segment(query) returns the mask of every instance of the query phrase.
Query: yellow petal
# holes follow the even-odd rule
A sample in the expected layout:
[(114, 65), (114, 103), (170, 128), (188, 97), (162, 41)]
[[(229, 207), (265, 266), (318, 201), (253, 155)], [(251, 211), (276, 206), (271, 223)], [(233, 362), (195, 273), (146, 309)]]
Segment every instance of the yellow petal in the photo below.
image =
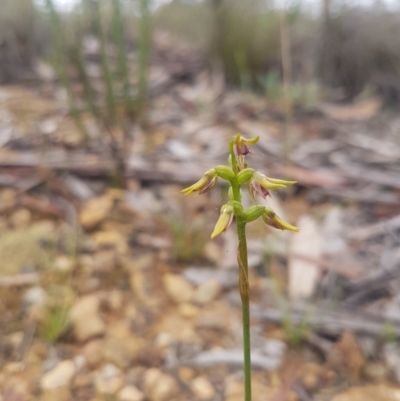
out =
[(230, 205), (224, 205), (221, 209), (221, 213), (213, 231), (211, 235), (212, 239), (224, 232), (229, 226), (231, 224), (233, 217), (233, 207)]

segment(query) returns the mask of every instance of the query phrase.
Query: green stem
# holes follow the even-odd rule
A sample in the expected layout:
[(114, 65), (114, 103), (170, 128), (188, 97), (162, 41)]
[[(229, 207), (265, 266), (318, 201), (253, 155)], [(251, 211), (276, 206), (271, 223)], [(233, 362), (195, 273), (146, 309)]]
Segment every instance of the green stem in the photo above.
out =
[[(244, 362), (244, 373), (245, 401), (251, 401), (251, 353), (250, 330), (249, 292), (248, 271), (248, 259), (246, 233), (246, 223), (242, 215), (237, 215), (236, 220), (237, 232), (239, 244), (238, 251), (239, 279), (239, 286), (242, 303), (242, 314), (243, 336)], [(241, 199), (240, 186), (235, 179), (231, 182), (232, 188), (233, 199), (241, 204)], [(231, 140), (230, 147), (230, 151), (232, 163), (232, 168), (236, 176), (239, 172), (233, 149), (233, 143)]]
[(249, 299), (248, 267), (247, 250), (247, 246), (245, 230), (245, 222), (243, 222), (241, 217), (237, 216), (237, 230), (239, 241), (239, 246), (238, 257), (243, 265), (240, 268), (240, 288), (242, 303), (242, 313), (243, 335), (244, 358), (245, 394), (245, 401), (251, 401), (251, 355), (250, 332), (250, 322)]

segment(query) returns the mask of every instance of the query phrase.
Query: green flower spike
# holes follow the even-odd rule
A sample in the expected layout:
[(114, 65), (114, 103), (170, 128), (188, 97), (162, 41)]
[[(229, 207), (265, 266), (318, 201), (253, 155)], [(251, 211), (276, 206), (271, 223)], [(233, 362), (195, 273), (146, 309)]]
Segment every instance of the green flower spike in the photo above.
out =
[(244, 401), (252, 401), (251, 390), (251, 365), (250, 320), (248, 266), (248, 255), (246, 233), (246, 225), (261, 217), (267, 225), (280, 229), (298, 232), (298, 228), (289, 224), (278, 217), (272, 209), (257, 204), (244, 209), (242, 203), (241, 185), (248, 186), (250, 194), (255, 202), (257, 193), (265, 198), (269, 195), (269, 191), (295, 184), (295, 181), (287, 181), (270, 178), (248, 167), (245, 156), (251, 152), (249, 145), (255, 144), (259, 138), (247, 139), (238, 134), (229, 141), (229, 150), (230, 154), (228, 160), (230, 167), (224, 166), (218, 166), (206, 172), (198, 182), (182, 191), (186, 195), (194, 193), (205, 193), (216, 185), (218, 178), (228, 181), (229, 185), (228, 195), (230, 199), (228, 203), (222, 206), (220, 215), (211, 236), (212, 239), (224, 232), (231, 224), (235, 215), (238, 241), (239, 290), (242, 302), (243, 340), (244, 350), (244, 380), (245, 394)]

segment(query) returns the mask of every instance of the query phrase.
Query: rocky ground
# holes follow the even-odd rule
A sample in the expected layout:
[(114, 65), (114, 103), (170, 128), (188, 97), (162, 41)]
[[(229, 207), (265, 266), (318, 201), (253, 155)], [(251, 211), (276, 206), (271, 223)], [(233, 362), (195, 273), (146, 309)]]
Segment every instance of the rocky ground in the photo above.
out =
[[(213, 165), (226, 163), (226, 142), (238, 131), (249, 137), (260, 135), (260, 143), (248, 160), (267, 175), (297, 179), (299, 183), (293, 190), (275, 194), (268, 202), (280, 215), (301, 228), (301, 234), (283, 234), (256, 223), (248, 230), (251, 297), (254, 401), (323, 401), (394, 401), (400, 398), (400, 351), (396, 342), (400, 334), (400, 311), (398, 299), (400, 172), (398, 156), (398, 119), (379, 113), (376, 98), (351, 106), (321, 106), (319, 110), (297, 112), (289, 129), (283, 120), (282, 105), (259, 96), (226, 90), (201, 71), (192, 82), (171, 80), (171, 75), (153, 65), (152, 73), (168, 85), (150, 101), (146, 127), (133, 125), (125, 154), (125, 189), (115, 189), (114, 161), (109, 138), (85, 113), (82, 117), (90, 132), (89, 140), (77, 128), (54, 81), (43, 73), (38, 84), (0, 88), (0, 401), (63, 400), (177, 401), (186, 400), (243, 401), (241, 318), (234, 230), (212, 241), (208, 239), (227, 190), (221, 185), (208, 195), (185, 199), (179, 191)], [(289, 165), (285, 159), (284, 135), (289, 132)]]

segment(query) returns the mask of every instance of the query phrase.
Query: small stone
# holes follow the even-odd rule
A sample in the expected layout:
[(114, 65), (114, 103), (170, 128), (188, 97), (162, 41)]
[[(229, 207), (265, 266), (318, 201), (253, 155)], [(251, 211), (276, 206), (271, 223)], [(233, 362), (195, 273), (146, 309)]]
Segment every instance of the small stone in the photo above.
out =
[(110, 212), (112, 208), (113, 204), (113, 199), (110, 197), (105, 195), (100, 197), (92, 199), (85, 204), (79, 215), (79, 220), (81, 225), (86, 229), (92, 229), (106, 219)]
[(193, 295), (193, 288), (185, 279), (178, 275), (168, 273), (163, 276), (164, 287), (167, 293), (173, 301), (177, 303), (181, 303), (190, 301)]
[(158, 348), (162, 349), (170, 347), (174, 342), (174, 338), (170, 333), (162, 332), (158, 334), (155, 340), (155, 344)]
[(76, 372), (76, 368), (74, 362), (71, 360), (66, 360), (57, 364), (56, 367), (51, 370), (43, 375), (40, 381), (40, 386), (42, 390), (50, 390), (69, 385), (72, 379)]
[(263, 352), (268, 355), (276, 357), (283, 357), (283, 356), (287, 349), (287, 345), (284, 342), (277, 339), (271, 339), (273, 338), (266, 340), (263, 346)]
[(179, 368), (179, 376), (182, 381), (187, 382), (188, 382), (194, 378), (196, 374), (194, 369), (187, 367), (183, 367)]
[(144, 340), (141, 338), (136, 338), (132, 336), (125, 338), (107, 338), (104, 343), (102, 351), (103, 358), (107, 361), (112, 363), (125, 370), (137, 357), (140, 352), (143, 348), (144, 344)]
[(90, 366), (95, 367), (99, 365), (102, 361), (103, 359), (101, 350), (103, 349), (104, 345), (104, 341), (102, 340), (93, 340), (89, 342), (88, 342), (83, 349), (83, 354), (85, 357)]
[(64, 255), (61, 255), (56, 258), (54, 265), (55, 270), (62, 272), (70, 272), (74, 269), (75, 265), (75, 263), (73, 259), (68, 257)]
[(70, 315), (76, 337), (79, 341), (83, 342), (92, 337), (101, 335), (105, 333), (106, 327), (104, 322), (99, 315), (99, 311), (100, 299), (94, 295), (86, 295), (88, 296), (81, 297), (74, 305), (71, 310)]
[(76, 355), (73, 359), (73, 361), (75, 365), (77, 372), (82, 371), (87, 365), (87, 360), (85, 356), (81, 355)]
[(192, 300), (199, 305), (203, 305), (208, 303), (214, 300), (218, 296), (222, 289), (221, 285), (218, 281), (214, 279), (210, 279), (199, 286), (197, 288), (194, 292)]
[(195, 379), (192, 382), (190, 386), (192, 391), (198, 399), (204, 400), (208, 400), (213, 398), (215, 395), (215, 390), (211, 383), (204, 377), (199, 377)]
[(45, 290), (41, 287), (32, 287), (28, 289), (27, 289), (24, 295), (24, 302), (29, 305), (38, 305), (42, 306), (45, 305), (47, 297)]
[(182, 317), (190, 319), (198, 315), (199, 311), (199, 308), (189, 303), (183, 303), (179, 305), (179, 312), (182, 316)]
[(178, 391), (178, 386), (176, 380), (172, 376), (162, 373), (159, 369), (153, 368), (146, 371), (144, 377), (144, 383), (145, 393), (151, 401), (165, 401), (170, 400), (174, 398)]
[(62, 140), (65, 145), (72, 148), (78, 148), (83, 143), (84, 139), (84, 137), (80, 131), (76, 129), (69, 131), (62, 136)]
[(99, 393), (106, 394), (110, 395), (115, 394), (123, 387), (124, 381), (121, 370), (116, 367), (115, 365), (111, 364), (107, 364), (100, 371), (95, 373), (95, 383), (96, 389)]
[(95, 244), (101, 247), (113, 247), (119, 255), (125, 255), (129, 249), (126, 238), (124, 234), (116, 230), (108, 230), (106, 231), (99, 231), (93, 234), (91, 238)]
[(129, 385), (121, 389), (121, 390), (118, 394), (117, 399), (120, 401), (143, 401), (145, 397), (143, 393), (134, 386), (133, 385)]
[(19, 209), (12, 214), (10, 218), (11, 225), (16, 229), (23, 229), (29, 226), (30, 223), (32, 219), (31, 212), (27, 209)]

